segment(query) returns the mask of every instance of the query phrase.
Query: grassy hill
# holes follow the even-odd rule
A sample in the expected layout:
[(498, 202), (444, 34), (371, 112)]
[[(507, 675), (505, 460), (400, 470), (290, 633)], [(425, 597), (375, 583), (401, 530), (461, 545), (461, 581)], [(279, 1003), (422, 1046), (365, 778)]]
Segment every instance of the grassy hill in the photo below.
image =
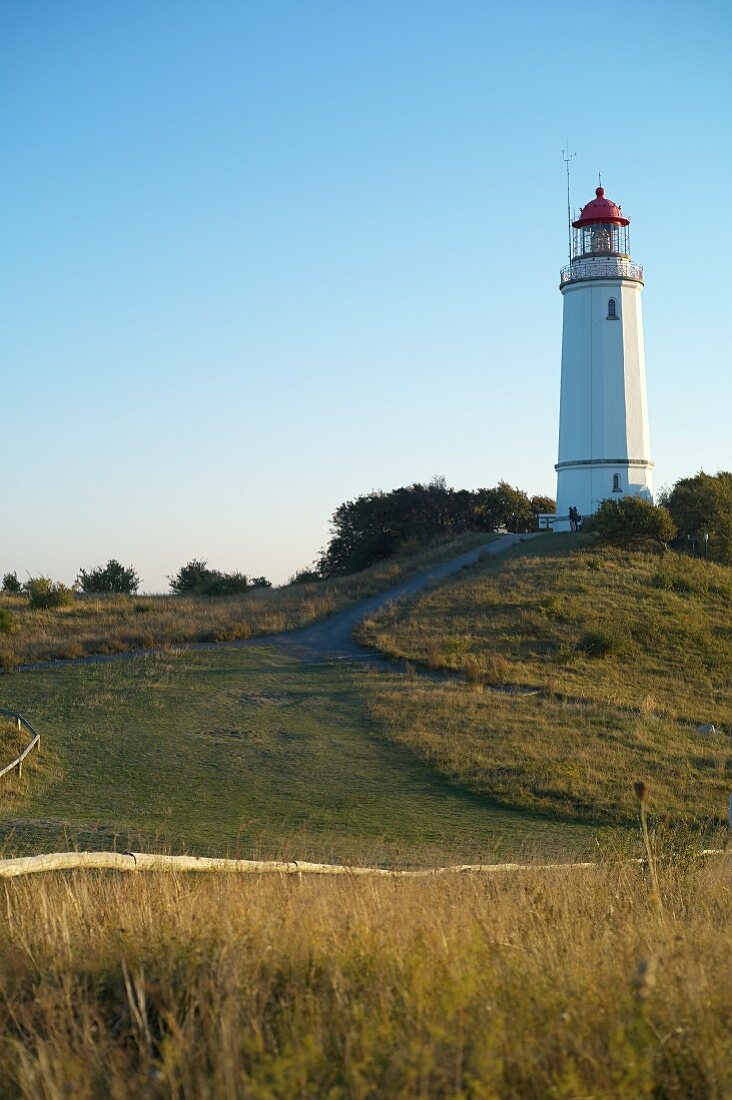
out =
[[(645, 867), (613, 861), (638, 842), (637, 829), (598, 831), (597, 822), (626, 825), (635, 817), (632, 781), (649, 781), (653, 807), (700, 824), (723, 815), (730, 781), (730, 571), (680, 559), (597, 551), (585, 542), (554, 536), (528, 543), (506, 561), (492, 560), (365, 624), (363, 635), (396, 655), (464, 680), (433, 679), (356, 667), (298, 662), (268, 647), (166, 652), (97, 664), (74, 663), (3, 677), (4, 702), (26, 713), (43, 734), (42, 753), (28, 756), (22, 778), (5, 776), (0, 824), (4, 853), (65, 847), (134, 847), (415, 866), (594, 851), (595, 868), (430, 876), (419, 879), (187, 876), (76, 872), (0, 882), (6, 936), (0, 938), (0, 1096), (27, 1098), (96, 1097), (392, 1097), (724, 1097), (732, 1094), (730, 941), (732, 913), (728, 857), (697, 858), (699, 838), (654, 824), (660, 895), (652, 893)], [(2, 725), (0, 751), (15, 755), (19, 733)], [(719, 724), (714, 735), (695, 728), (705, 722)]]
[(393, 655), (436, 669), (461, 673), (469, 684), (405, 680), (382, 690), (372, 704), (374, 715), (397, 743), (404, 744), (452, 780), (514, 807), (548, 811), (567, 819), (630, 821), (635, 811), (632, 782), (641, 779), (650, 784), (656, 809), (697, 822), (723, 821), (732, 776), (732, 569), (684, 557), (596, 549), (588, 539), (550, 535), (527, 544), (501, 559), (485, 560), (469, 572), (409, 602), (392, 607), (362, 625), (360, 639)]

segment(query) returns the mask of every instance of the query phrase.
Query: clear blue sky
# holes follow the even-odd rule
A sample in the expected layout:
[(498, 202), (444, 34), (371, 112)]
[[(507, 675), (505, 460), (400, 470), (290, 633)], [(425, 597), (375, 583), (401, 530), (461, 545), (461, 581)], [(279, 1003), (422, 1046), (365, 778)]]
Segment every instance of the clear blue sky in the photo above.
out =
[(3, 508), (0, 567), (72, 581), (77, 571), (115, 557), (138, 568), (147, 590), (164, 590), (166, 577), (192, 556), (280, 581), (310, 561), (327, 539), (329, 516), (342, 500), (442, 474), (456, 487), (477, 487), (503, 480), (554, 496), (562, 305), (557, 276), (566, 256), (565, 140), (574, 152), (573, 204), (592, 198), (599, 168), (608, 194), (631, 216), (632, 253), (647, 269), (644, 299), (652, 442), (657, 486), (696, 471), (731, 467), (732, 16), (726, 3), (548, 4), (501, 5), (463, 0), (236, 0), (5, 0), (0, 9), (0, 215)]

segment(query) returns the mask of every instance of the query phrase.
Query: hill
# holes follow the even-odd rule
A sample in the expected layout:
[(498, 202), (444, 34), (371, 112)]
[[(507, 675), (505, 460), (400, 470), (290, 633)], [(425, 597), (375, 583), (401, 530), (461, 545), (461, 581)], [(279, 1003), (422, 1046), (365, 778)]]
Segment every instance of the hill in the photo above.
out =
[(484, 561), (468, 573), (408, 602), (390, 608), (361, 625), (359, 639), (392, 655), (433, 669), (461, 674), (468, 684), (409, 678), (389, 685), (372, 704), (374, 714), (395, 741), (407, 746), (451, 779), (510, 806), (555, 813), (563, 818), (625, 823), (634, 816), (633, 780), (649, 782), (656, 809), (698, 823), (724, 821), (732, 766), (732, 670), (732, 569), (683, 556), (634, 553), (596, 548), (586, 537), (547, 535), (496, 560)]

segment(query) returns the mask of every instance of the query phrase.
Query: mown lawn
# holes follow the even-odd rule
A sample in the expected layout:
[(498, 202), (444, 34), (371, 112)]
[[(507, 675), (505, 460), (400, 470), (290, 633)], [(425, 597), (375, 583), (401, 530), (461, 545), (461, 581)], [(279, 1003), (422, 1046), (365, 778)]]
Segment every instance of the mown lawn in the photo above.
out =
[(558, 825), (539, 815), (506, 812), (490, 799), (438, 774), (408, 748), (389, 742), (366, 706), (383, 679), (378, 675), (339, 667), (307, 665), (260, 646), (213, 651), (175, 653), (15, 674), (2, 679), (3, 703), (25, 713), (44, 737), (41, 757), (29, 757), (22, 780), (5, 776), (6, 791), (15, 787), (12, 805), (4, 801), (0, 829), (6, 851), (49, 850), (70, 846), (185, 850), (194, 852), (412, 864), (504, 858), (533, 851), (556, 855), (586, 848), (592, 843), (593, 829)]

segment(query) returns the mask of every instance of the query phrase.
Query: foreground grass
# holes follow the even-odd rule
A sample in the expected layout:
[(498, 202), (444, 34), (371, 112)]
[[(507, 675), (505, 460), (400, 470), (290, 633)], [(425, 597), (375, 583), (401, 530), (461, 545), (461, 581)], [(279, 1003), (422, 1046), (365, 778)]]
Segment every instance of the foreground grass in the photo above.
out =
[[(366, 704), (389, 678), (336, 666), (306, 665), (267, 648), (248, 648), (157, 654), (120, 662), (71, 665), (4, 678), (6, 704), (25, 712), (43, 735), (41, 755), (30, 754), (20, 782), (13, 773), (1, 782), (0, 835), (6, 854), (78, 847), (186, 851), (212, 855), (271, 856), (284, 853), (294, 858), (408, 865), (506, 858), (533, 851), (560, 858), (592, 847), (594, 830), (567, 827), (536, 815), (511, 812), (439, 774), (407, 748), (386, 740)], [(15, 754), (14, 743), (6, 749), (8, 762)]]
[(300, 1097), (609, 1097), (721, 1098), (732, 1095), (732, 968), (728, 946), (732, 932), (732, 892), (727, 864), (683, 859), (661, 865), (662, 912), (659, 916), (641, 868), (609, 866), (592, 871), (540, 872), (410, 881), (280, 879), (233, 880), (227, 877), (121, 876), (84, 873), (10, 881), (1, 887), (4, 919), (0, 945), (0, 1092), (3, 1096), (53, 1100), (59, 1097), (283, 1098)]
[(352, 576), (274, 589), (254, 589), (245, 595), (225, 597), (161, 596), (78, 597), (70, 607), (44, 611), (29, 609), (26, 597), (0, 595), (0, 606), (12, 614), (13, 626), (9, 633), (0, 634), (0, 668), (10, 672), (21, 664), (60, 659), (75, 659), (91, 654), (103, 654), (200, 642), (230, 641), (296, 629), (358, 600), (376, 593), (421, 570), (458, 555), (491, 538), (476, 533), (439, 541), (425, 551), (395, 557)]
[(413, 680), (388, 686), (374, 701), (374, 715), (394, 739), (412, 749), (453, 780), (510, 805), (549, 810), (563, 817), (626, 822), (632, 814), (631, 785), (638, 779), (651, 783), (656, 809), (703, 823), (724, 820), (732, 769), (732, 569), (685, 558), (597, 550), (570, 537), (550, 536), (527, 545), (504, 560), (483, 562), (466, 576), (450, 581), (407, 604), (392, 607), (364, 624), (360, 638), (396, 656), (460, 673), (469, 683), (450, 685)]

